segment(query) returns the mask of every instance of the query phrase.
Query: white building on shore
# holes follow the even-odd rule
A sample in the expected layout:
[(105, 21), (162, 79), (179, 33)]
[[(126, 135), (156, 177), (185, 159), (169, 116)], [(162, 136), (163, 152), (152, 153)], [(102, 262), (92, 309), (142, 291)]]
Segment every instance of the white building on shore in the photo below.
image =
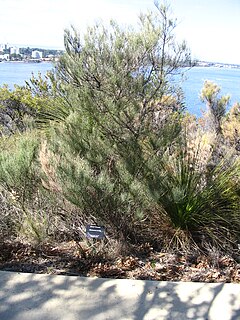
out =
[(10, 47), (10, 54), (14, 54), (19, 55), (19, 48), (17, 47)]
[(35, 50), (33, 51), (32, 52), (32, 58), (37, 59), (42, 59), (42, 52), (40, 51)]
[(0, 61), (5, 60), (3, 61), (8, 61), (10, 59), (10, 55), (8, 54), (0, 54)]

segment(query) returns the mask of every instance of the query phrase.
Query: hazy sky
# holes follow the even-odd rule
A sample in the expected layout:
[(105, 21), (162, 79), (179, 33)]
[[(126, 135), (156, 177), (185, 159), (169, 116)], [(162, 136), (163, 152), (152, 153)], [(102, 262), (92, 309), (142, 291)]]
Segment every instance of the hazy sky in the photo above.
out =
[[(6, 43), (13, 45), (31, 46), (54, 48), (63, 48), (63, 30), (73, 24), (78, 29), (84, 29), (85, 26), (101, 19), (105, 21), (113, 18), (124, 24), (135, 24), (140, 11), (144, 12), (148, 9), (154, 9), (153, 0), (41, 0), (37, 1), (29, 0), (0, 0), (0, 43)], [(227, 62), (240, 64), (240, 42), (239, 38), (240, 26), (240, 0), (169, 0), (175, 16), (178, 20), (179, 24), (176, 30), (177, 37), (180, 39), (185, 39), (190, 47), (194, 58), (211, 61)]]

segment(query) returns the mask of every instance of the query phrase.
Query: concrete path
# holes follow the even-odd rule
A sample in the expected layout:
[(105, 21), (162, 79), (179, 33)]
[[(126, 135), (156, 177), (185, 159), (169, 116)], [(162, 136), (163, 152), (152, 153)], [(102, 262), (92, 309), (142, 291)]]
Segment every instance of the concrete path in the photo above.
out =
[(240, 320), (240, 284), (212, 284), (180, 282), (165, 282), (134, 280), (124, 280), (89, 278), (70, 276), (18, 273), (0, 271), (0, 320), (103, 320), (112, 319), (117, 320), (121, 319), (150, 320), (184, 320), (188, 319), (201, 320)]

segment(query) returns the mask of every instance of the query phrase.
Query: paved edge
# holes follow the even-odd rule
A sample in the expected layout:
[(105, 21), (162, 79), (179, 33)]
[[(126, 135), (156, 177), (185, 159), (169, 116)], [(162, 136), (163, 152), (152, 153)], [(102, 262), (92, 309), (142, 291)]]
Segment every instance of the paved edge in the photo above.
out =
[(0, 270), (0, 320), (60, 320), (64, 319), (71, 320), (79, 319), (98, 320), (114, 319), (159, 320), (164, 319), (184, 320), (188, 319), (201, 320), (240, 320), (240, 284), (181, 282), (167, 282), (121, 279), (83, 278), (85, 277), (9, 272)]

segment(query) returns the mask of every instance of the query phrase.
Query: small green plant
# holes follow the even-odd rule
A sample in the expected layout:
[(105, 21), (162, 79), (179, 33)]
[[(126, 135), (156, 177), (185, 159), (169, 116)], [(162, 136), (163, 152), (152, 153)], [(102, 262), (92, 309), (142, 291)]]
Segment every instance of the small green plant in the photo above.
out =
[(47, 215), (42, 213), (36, 212), (31, 212), (25, 211), (22, 216), (22, 220), (20, 225), (18, 225), (17, 232), (18, 236), (31, 242), (34, 243), (38, 244), (46, 242), (48, 238), (48, 235), (49, 223)]

